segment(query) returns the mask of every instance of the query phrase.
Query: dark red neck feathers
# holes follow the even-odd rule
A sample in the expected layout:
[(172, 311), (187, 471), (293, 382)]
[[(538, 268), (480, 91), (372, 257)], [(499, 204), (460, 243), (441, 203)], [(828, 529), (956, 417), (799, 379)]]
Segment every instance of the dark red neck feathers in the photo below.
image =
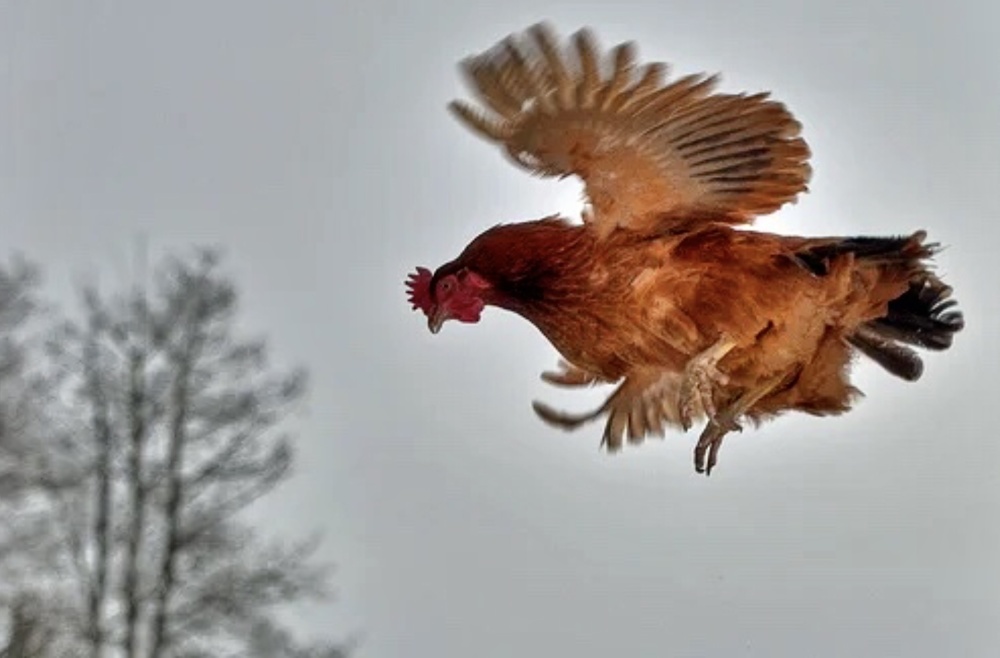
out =
[(457, 259), (441, 267), (435, 274), (435, 280), (450, 273), (466, 268), (480, 275), (493, 286), (486, 302), (521, 313), (529, 306), (556, 300), (562, 287), (574, 279), (573, 274), (586, 268), (594, 250), (593, 237), (581, 225), (572, 225), (559, 218), (546, 218), (541, 220), (514, 224), (498, 225), (482, 233), (471, 242)]

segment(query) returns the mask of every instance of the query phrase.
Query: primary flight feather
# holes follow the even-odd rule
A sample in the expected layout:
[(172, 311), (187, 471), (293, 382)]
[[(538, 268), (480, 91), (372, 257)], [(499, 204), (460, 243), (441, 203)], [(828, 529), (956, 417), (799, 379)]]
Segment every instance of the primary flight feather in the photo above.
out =
[(949, 289), (928, 268), (936, 246), (926, 243), (923, 230), (903, 237), (793, 237), (732, 228), (774, 211), (808, 189), (810, 152), (795, 118), (768, 94), (726, 94), (715, 91), (717, 79), (700, 73), (668, 81), (664, 63), (636, 64), (635, 47), (627, 42), (603, 54), (589, 30), (581, 30), (562, 46), (546, 24), (538, 24), (461, 63), (464, 72), (483, 109), (459, 100), (449, 106), (461, 123), (502, 148), (514, 163), (539, 176), (577, 176), (583, 181), (588, 204), (580, 224), (558, 216), (492, 227), (475, 238), (457, 258), (432, 271), (421, 267), (406, 281), (412, 306), (424, 312), (433, 333), (448, 319), (474, 324), (487, 304), (513, 311), (534, 324), (563, 356), (560, 369), (541, 376), (560, 387), (618, 383), (604, 404), (590, 414), (570, 415), (536, 402), (533, 408), (547, 422), (569, 429), (606, 415), (602, 443), (608, 450), (705, 419), (707, 423), (695, 448), (695, 470), (710, 474), (724, 436), (746, 419), (756, 423), (791, 409), (821, 415), (846, 412), (857, 392), (847, 374), (855, 350), (871, 358), (893, 374), (912, 382), (922, 375), (922, 360), (910, 346), (943, 350), (964, 325)]

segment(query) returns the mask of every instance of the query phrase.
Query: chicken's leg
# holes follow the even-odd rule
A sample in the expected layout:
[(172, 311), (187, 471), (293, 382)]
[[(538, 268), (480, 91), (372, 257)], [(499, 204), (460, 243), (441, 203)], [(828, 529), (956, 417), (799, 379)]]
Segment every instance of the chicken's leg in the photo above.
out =
[(699, 408), (704, 411), (710, 422), (716, 415), (713, 395), (715, 386), (725, 386), (728, 382), (728, 377), (717, 368), (718, 362), (728, 354), (736, 345), (736, 341), (723, 335), (710, 347), (693, 357), (686, 366), (679, 393), (679, 408), (681, 424), (686, 432), (691, 427), (692, 421)]
[[(738, 424), (737, 419), (764, 397), (775, 390), (788, 377), (784, 374), (772, 378), (766, 381), (760, 386), (745, 392), (721, 412), (710, 418), (699, 439), (694, 451), (694, 458), (695, 470), (699, 473), (703, 472), (708, 476), (716, 464), (718, 453), (724, 436), (731, 431), (742, 431), (742, 427)], [(706, 449), (708, 452), (706, 464)]]

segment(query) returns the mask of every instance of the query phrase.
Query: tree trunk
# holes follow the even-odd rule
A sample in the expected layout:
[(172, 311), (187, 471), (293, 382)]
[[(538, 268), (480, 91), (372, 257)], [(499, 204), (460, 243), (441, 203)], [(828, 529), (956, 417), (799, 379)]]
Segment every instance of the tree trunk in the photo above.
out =
[(146, 438), (145, 373), (146, 354), (143, 348), (136, 347), (129, 351), (129, 392), (128, 419), (130, 434), (130, 450), (127, 477), (131, 500), (131, 517), (126, 542), (123, 589), (124, 623), (125, 630), (124, 649), (126, 658), (139, 658), (138, 646), (141, 598), (139, 587), (140, 568), (139, 559), (145, 525), (146, 488), (143, 469), (144, 450)]
[(180, 544), (180, 517), (183, 489), (183, 454), (186, 441), (186, 425), (189, 408), (188, 381), (192, 365), (195, 338), (189, 336), (189, 341), (183, 348), (179, 361), (171, 397), (171, 425), (167, 463), (167, 495), (164, 512), (166, 526), (163, 552), (156, 598), (149, 658), (161, 658), (167, 645), (166, 628), (169, 615), (169, 606), (175, 583), (176, 558)]
[(105, 633), (103, 617), (103, 609), (107, 591), (107, 584), (109, 553), (109, 531), (111, 511), (111, 463), (113, 440), (109, 416), (108, 402), (101, 376), (100, 354), (97, 340), (99, 328), (92, 318), (84, 366), (88, 371), (88, 392), (92, 405), (92, 423), (97, 446), (97, 456), (95, 466), (95, 501), (94, 536), (95, 556), (88, 603), (87, 629), (91, 658), (98, 658), (102, 656), (105, 643)]

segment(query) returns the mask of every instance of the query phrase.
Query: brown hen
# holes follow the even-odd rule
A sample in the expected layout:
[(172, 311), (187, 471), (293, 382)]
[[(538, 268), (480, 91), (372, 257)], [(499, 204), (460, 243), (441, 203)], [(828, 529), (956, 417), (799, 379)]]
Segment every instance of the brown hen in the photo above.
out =
[(407, 282), (413, 307), (424, 311), (435, 334), (447, 319), (476, 323), (485, 305), (511, 310), (535, 324), (564, 358), (559, 371), (543, 373), (545, 381), (565, 387), (617, 382), (617, 388), (597, 410), (580, 416), (560, 413), (536, 401), (534, 409), (546, 421), (569, 430), (606, 414), (602, 445), (611, 450), (704, 418), (707, 422), (695, 449), (695, 470), (710, 474), (724, 436), (744, 419), (756, 423), (791, 409), (821, 415), (844, 413), (858, 392), (847, 377), (853, 353), (861, 352), (895, 375), (912, 382), (922, 375), (922, 360), (909, 345), (942, 351), (964, 324), (950, 291), (928, 268), (935, 249), (921, 230), (907, 237), (791, 237), (734, 228), (781, 207), (807, 189), (809, 150), (791, 113), (764, 93), (751, 95), (715, 93), (716, 79), (699, 73), (667, 82), (663, 63), (637, 65), (631, 43), (601, 54), (587, 29), (574, 34), (569, 48), (560, 48), (547, 25), (540, 24), (463, 63), (470, 85), (490, 114), (456, 100), (450, 107), (465, 125), (502, 147), (515, 163), (542, 177), (576, 175), (584, 181), (588, 204), (580, 224), (558, 217), (493, 227), (476, 237), (458, 257), (433, 272), (420, 267)]

